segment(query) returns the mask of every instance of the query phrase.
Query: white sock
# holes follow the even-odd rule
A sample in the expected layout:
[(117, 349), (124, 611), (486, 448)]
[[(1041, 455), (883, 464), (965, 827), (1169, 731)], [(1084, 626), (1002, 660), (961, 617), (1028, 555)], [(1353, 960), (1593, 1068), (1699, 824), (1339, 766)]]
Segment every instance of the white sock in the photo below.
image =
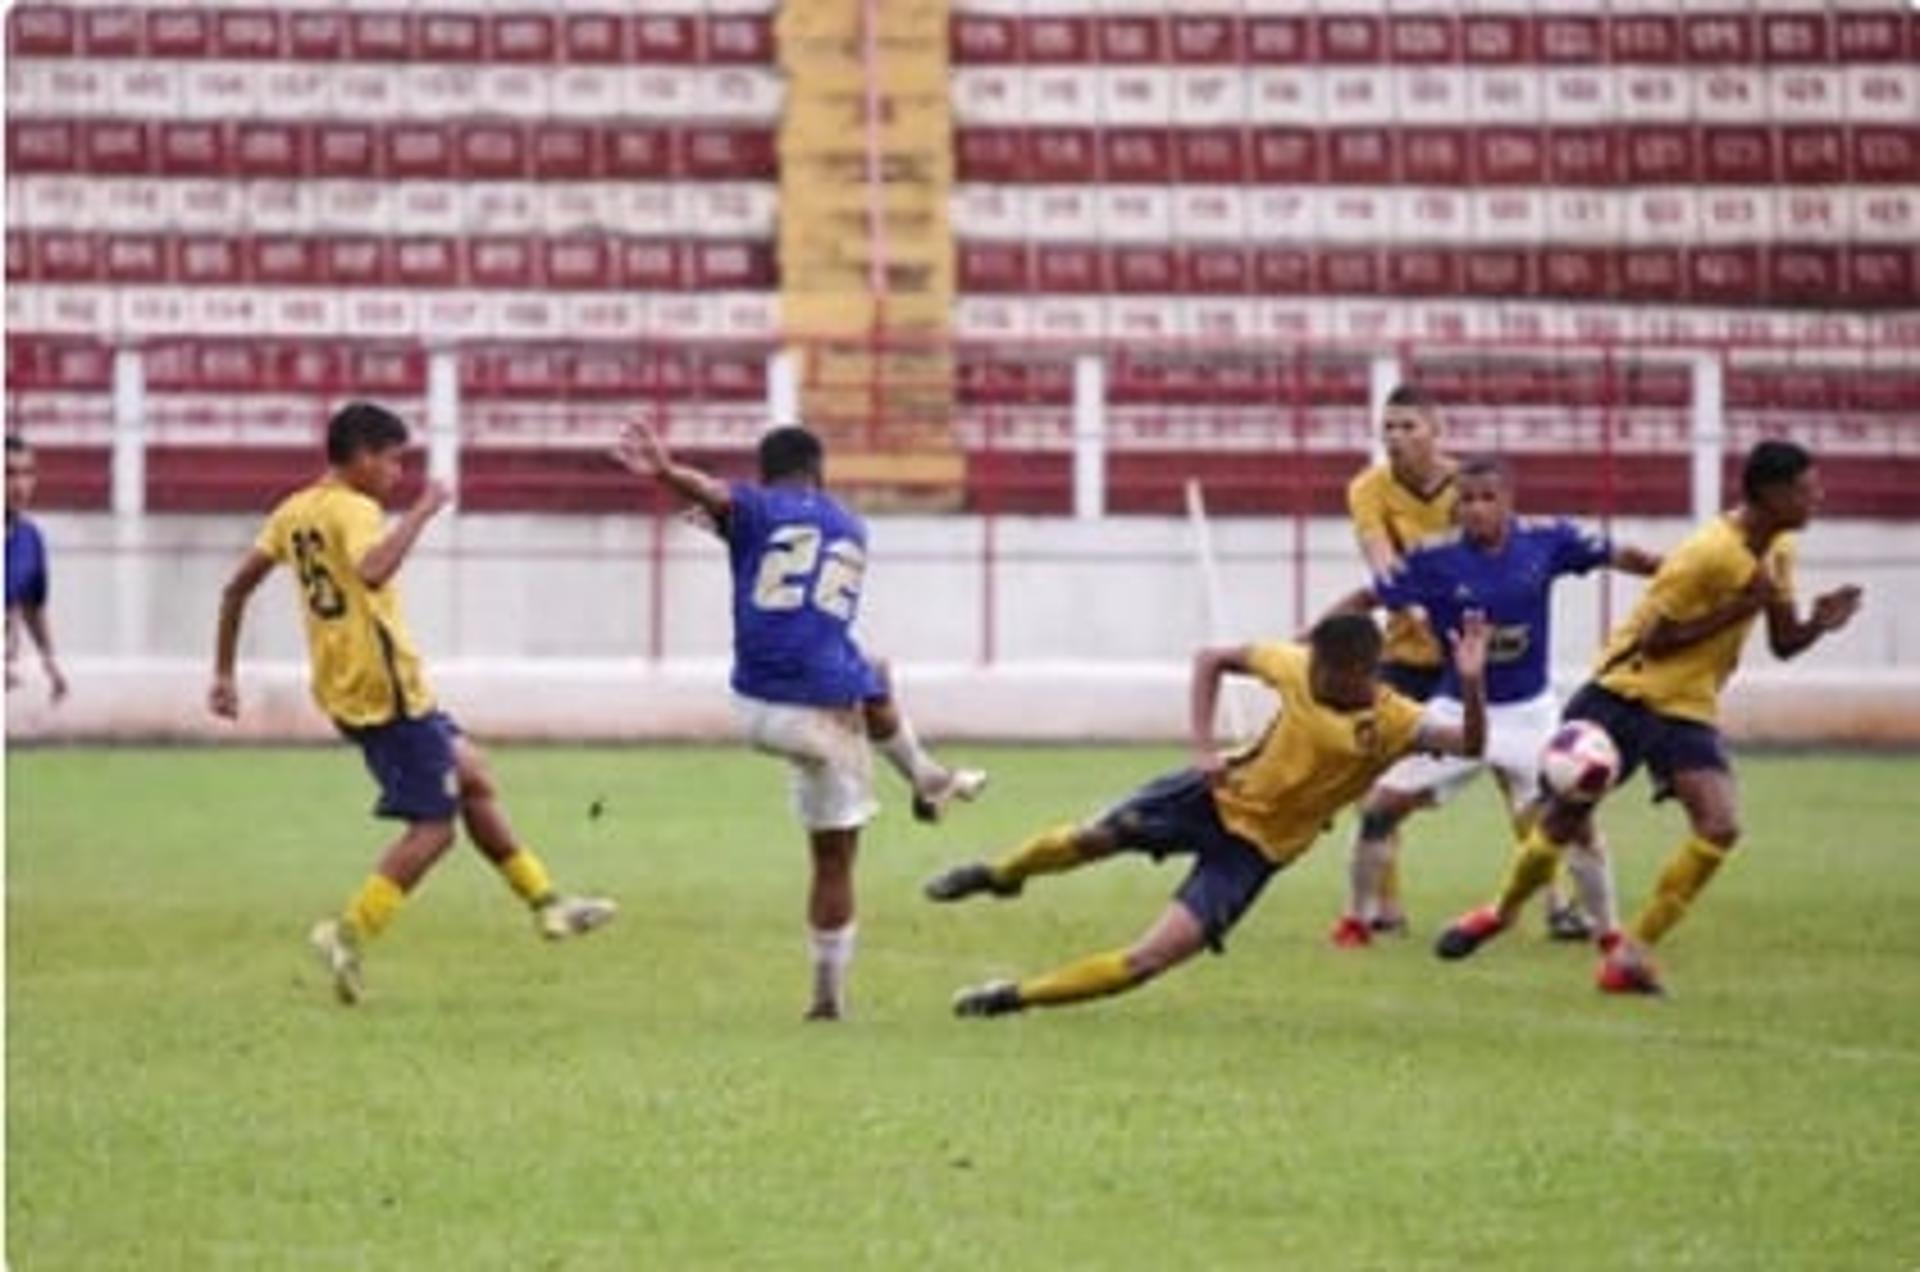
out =
[(897, 730), (887, 738), (875, 740), (883, 756), (917, 792), (935, 786), (945, 779), (946, 772), (920, 744), (910, 721), (901, 712)]
[(1571, 843), (1566, 846), (1564, 857), (1575, 884), (1581, 903), (1600, 934), (1614, 931), (1618, 925), (1610, 860), (1597, 834), (1592, 844)]
[(1368, 839), (1363, 837), (1355, 839), (1350, 866), (1350, 913), (1361, 920), (1369, 922), (1378, 915), (1380, 883), (1390, 863), (1393, 849), (1392, 841), (1387, 839)]
[(838, 1011), (844, 1011), (846, 974), (853, 958), (856, 943), (857, 925), (851, 921), (842, 928), (830, 930), (810, 929), (810, 945), (813, 971), (814, 999), (816, 1004), (830, 1004)]

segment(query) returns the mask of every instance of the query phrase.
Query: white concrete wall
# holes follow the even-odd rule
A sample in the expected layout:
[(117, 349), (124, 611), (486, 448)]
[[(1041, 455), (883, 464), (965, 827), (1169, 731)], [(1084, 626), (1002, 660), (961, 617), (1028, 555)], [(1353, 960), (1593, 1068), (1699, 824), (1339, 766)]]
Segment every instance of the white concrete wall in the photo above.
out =
[[(1212, 530), (1226, 593), (1226, 630), (1210, 634), (1188, 524), (1176, 519), (902, 518), (876, 518), (862, 634), (868, 645), (900, 662), (925, 730), (986, 736), (1172, 736), (1180, 730), (1184, 659), (1207, 639), (1284, 635), (1297, 628), (1291, 521), (1218, 520)], [(654, 523), (627, 517), (451, 516), (430, 529), (403, 576), (407, 610), (444, 699), (470, 723), (493, 732), (545, 736), (701, 736), (724, 730), (729, 597), (724, 556), (712, 539), (676, 521), (664, 525), (660, 660), (651, 658)], [(33, 685), (8, 697), (10, 735), (196, 735), (219, 586), (256, 528), (246, 517), (42, 516), (54, 558), (54, 626), (76, 690), (66, 706), (50, 712)], [(1920, 742), (1920, 523), (1834, 522), (1816, 526), (1803, 543), (1801, 584), (1806, 594), (1847, 580), (1867, 587), (1867, 608), (1852, 627), (1787, 668), (1772, 663), (1757, 640), (1730, 702), (1735, 725), (1768, 736), (1909, 737)], [(299, 689), (302, 653), (292, 586), (282, 571), (256, 597), (243, 642), (243, 683), (259, 706), (253, 730), (266, 737), (323, 731)], [(1564, 680), (1577, 679), (1602, 633), (1603, 589), (1612, 588), (1612, 614), (1625, 614), (1639, 583), (1625, 578), (1564, 583), (1557, 592), (1554, 658)], [(1363, 581), (1344, 522), (1308, 524), (1305, 618)], [(1678, 542), (1686, 522), (1622, 521), (1616, 535), (1659, 550)], [(992, 537), (992, 663), (986, 666), (987, 538)]]

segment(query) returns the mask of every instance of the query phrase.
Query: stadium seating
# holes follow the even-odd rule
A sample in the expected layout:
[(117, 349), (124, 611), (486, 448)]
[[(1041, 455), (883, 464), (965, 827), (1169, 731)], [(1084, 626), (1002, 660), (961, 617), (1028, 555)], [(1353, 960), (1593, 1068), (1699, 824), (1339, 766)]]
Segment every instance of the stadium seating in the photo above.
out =
[[(1728, 444), (1789, 427), (1837, 456), (1835, 510), (1885, 513), (1920, 483), (1920, 317), (1920, 17), (1897, 6), (1661, 9), (1556, 4), (1463, 14), (1359, 0), (1337, 6), (954, 2), (951, 21), (952, 428), (964, 451), (968, 506), (1064, 510), (1073, 356), (1106, 355), (1115, 508), (1174, 507), (1180, 474), (1205, 476), (1225, 511), (1320, 509), (1367, 447), (1365, 355), (1393, 353), (1451, 408), (1465, 443), (1507, 448), (1576, 506), (1680, 512), (1688, 387), (1673, 349), (1727, 349)], [(256, 506), (335, 401), (358, 392), (421, 408), (428, 349), (457, 350), (467, 507), (578, 509), (618, 498), (579, 494), (590, 453), (635, 402), (662, 409), (688, 444), (737, 449), (763, 423), (768, 353), (802, 334), (782, 328), (779, 130), (791, 89), (780, 69), (775, 0), (695, 0), (643, 12), (491, 8), (20, 4), (8, 12), (8, 418), (42, 443), (49, 503), (97, 507), (106, 499), (113, 347), (143, 349), (154, 455), (148, 479), (152, 507)], [(899, 401), (948, 393), (944, 364), (874, 395), (878, 431), (913, 427)], [(172, 457), (215, 446), (242, 454), (202, 465)]]

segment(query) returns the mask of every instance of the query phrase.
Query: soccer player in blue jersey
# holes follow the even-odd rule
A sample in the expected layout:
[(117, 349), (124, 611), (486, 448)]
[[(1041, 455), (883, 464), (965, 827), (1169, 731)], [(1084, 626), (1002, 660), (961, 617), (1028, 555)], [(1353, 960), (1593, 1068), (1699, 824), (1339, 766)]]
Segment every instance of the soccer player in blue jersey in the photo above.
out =
[(814, 977), (808, 1019), (839, 1020), (846, 1011), (846, 979), (855, 946), (854, 864), (860, 828), (874, 815), (869, 737), (910, 782), (918, 799), (935, 808), (950, 800), (975, 798), (986, 779), (978, 770), (947, 770), (928, 756), (890, 694), (884, 666), (869, 658), (851, 636), (865, 580), (867, 530), (861, 519), (823, 491), (824, 448), (812, 433), (791, 425), (770, 430), (758, 444), (759, 483), (726, 482), (676, 461), (651, 427), (637, 421), (628, 427), (613, 455), (633, 473), (656, 480), (705, 512), (728, 545), (733, 587), (734, 662), (731, 679), (740, 731), (756, 749), (788, 759), (794, 770), (794, 806), (808, 834), (813, 870), (807, 912)]
[(18, 628), (24, 625), (38, 650), (53, 702), (61, 702), (69, 687), (55, 655), (47, 610), (49, 595), (49, 566), (44, 539), (37, 525), (23, 514), (31, 503), (38, 479), (34, 454), (20, 435), (8, 434), (5, 441), (6, 487), (5, 529), (6, 685), (10, 689), (17, 685)]
[[(1657, 555), (1584, 532), (1569, 521), (1515, 517), (1512, 480), (1503, 462), (1491, 457), (1471, 457), (1458, 467), (1457, 533), (1419, 545), (1342, 607), (1370, 608), (1377, 604), (1399, 612), (1422, 612), (1437, 637), (1453, 638), (1468, 610), (1484, 613), (1492, 629), (1487, 672), (1489, 735), (1484, 757), (1414, 755), (1384, 774), (1364, 801), (1351, 866), (1350, 906), (1334, 929), (1333, 940), (1343, 948), (1367, 945), (1398, 826), (1412, 811), (1443, 801), (1485, 766), (1505, 777), (1517, 823), (1525, 827), (1538, 787), (1538, 756), (1557, 723), (1559, 707), (1549, 683), (1551, 592), (1556, 579), (1606, 566), (1648, 576), (1660, 566)], [(1588, 914), (1604, 938), (1614, 927), (1610, 873), (1597, 844), (1590, 851), (1570, 852), (1566, 859)], [(1456, 675), (1450, 668), (1426, 710), (1431, 724), (1458, 724), (1462, 712)]]

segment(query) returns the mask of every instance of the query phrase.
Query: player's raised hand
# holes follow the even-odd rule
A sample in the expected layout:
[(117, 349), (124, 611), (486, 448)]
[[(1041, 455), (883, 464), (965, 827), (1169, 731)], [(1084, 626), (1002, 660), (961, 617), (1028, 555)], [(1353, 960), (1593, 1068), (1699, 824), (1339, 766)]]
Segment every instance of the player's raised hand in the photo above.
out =
[(423, 519), (431, 518), (448, 505), (452, 497), (450, 489), (445, 482), (437, 480), (427, 480), (413, 506), (413, 511)]
[(1816, 597), (1813, 603), (1811, 620), (1823, 632), (1838, 631), (1859, 611), (1863, 598), (1863, 589), (1856, 585), (1846, 585)]
[(1455, 669), (1463, 679), (1475, 679), (1484, 674), (1492, 630), (1484, 612), (1477, 610), (1469, 610), (1463, 614), (1459, 632), (1453, 638)]
[(643, 420), (634, 419), (625, 426), (618, 441), (610, 453), (617, 463), (639, 476), (650, 477), (658, 475), (670, 465), (671, 459), (664, 444), (651, 426)]
[(214, 716), (230, 720), (237, 720), (239, 713), (239, 699), (235, 682), (231, 676), (216, 676), (209, 688), (207, 701), (209, 710)]

